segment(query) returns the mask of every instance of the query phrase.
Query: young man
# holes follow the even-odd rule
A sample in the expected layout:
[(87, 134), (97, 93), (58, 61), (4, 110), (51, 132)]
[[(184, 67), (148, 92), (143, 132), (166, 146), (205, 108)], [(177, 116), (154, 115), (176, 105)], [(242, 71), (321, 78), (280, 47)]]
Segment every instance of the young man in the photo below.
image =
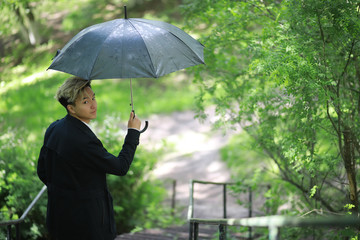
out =
[(112, 198), (107, 188), (106, 174), (112, 174), (122, 176), (127, 173), (132, 162), (139, 141), (141, 121), (131, 113), (128, 123), (128, 132), (121, 150), (117, 157), (107, 152), (107, 151), (88, 125), (92, 119), (96, 119), (97, 105), (94, 93), (88, 80), (74, 77), (67, 80), (57, 91), (56, 98), (66, 108), (67, 114), (64, 118), (53, 122), (46, 131), (44, 139), (44, 144), (41, 149), (38, 161), (37, 172), (40, 179), (48, 187), (47, 226), (51, 239), (60, 240), (82, 239), (91, 240), (106, 240), (114, 239), (116, 235)]

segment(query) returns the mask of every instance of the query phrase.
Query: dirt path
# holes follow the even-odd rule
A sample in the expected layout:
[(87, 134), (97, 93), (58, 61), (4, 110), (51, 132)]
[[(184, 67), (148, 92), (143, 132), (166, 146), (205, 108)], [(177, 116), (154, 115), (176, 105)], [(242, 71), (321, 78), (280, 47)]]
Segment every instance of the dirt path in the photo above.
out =
[[(176, 205), (182, 209), (182, 216), (186, 218), (187, 214), (187, 208), (189, 201), (189, 181), (192, 179), (217, 182), (226, 182), (231, 181), (230, 176), (230, 172), (220, 158), (219, 150), (227, 143), (230, 137), (234, 132), (228, 133), (225, 135), (221, 132), (212, 130), (212, 123), (215, 119), (212, 108), (208, 112), (209, 117), (207, 121), (203, 123), (194, 118), (195, 113), (190, 111), (173, 113), (169, 115), (155, 115), (149, 118), (149, 129), (141, 137), (141, 146), (153, 149), (160, 145), (164, 140), (168, 144), (173, 145), (174, 149), (167, 153), (162, 161), (160, 161), (154, 172), (155, 176), (160, 179), (174, 179), (177, 181), (176, 194)], [(194, 217), (218, 218), (222, 217), (222, 186), (195, 184), (195, 196)], [(228, 217), (243, 217), (247, 216), (248, 210), (238, 205), (233, 197), (228, 196), (227, 207)]]

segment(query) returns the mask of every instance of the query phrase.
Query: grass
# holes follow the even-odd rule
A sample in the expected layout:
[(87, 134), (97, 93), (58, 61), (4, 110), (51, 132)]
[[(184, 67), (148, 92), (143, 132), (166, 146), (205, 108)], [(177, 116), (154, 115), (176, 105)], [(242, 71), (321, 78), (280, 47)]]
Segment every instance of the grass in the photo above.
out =
[[(66, 114), (65, 109), (53, 98), (57, 89), (69, 75), (61, 73), (50, 73), (42, 71), (45, 73), (38, 72), (33, 74), (33, 79), (30, 77), (23, 78), (19, 75), (13, 74), (13, 78), (5, 85), (0, 94), (1, 99), (0, 106), (1, 130), (21, 127), (32, 133), (38, 134), (53, 121), (62, 117)], [(176, 74), (171, 74), (170, 76), (159, 79), (134, 79), (133, 84), (134, 104), (136, 112), (141, 118), (157, 113), (169, 113), (175, 111), (179, 111), (193, 108), (194, 95), (195, 91), (189, 80), (177, 81), (172, 80), (177, 78)], [(131, 110), (130, 103), (130, 91), (129, 80), (115, 79), (117, 80), (94, 80), (92, 86), (97, 95), (98, 105), (98, 121), (101, 123), (107, 115), (117, 113), (126, 120)], [(42, 69), (46, 69), (45, 65)]]
[[(11, 53), (1, 58), (0, 91), (0, 134), (12, 129), (21, 128), (40, 139), (45, 129), (51, 122), (64, 116), (66, 112), (54, 99), (55, 92), (69, 75), (52, 70), (46, 71), (57, 49), (62, 47), (69, 36), (74, 34), (87, 25), (102, 21), (109, 15), (107, 20), (123, 16), (123, 8), (110, 9), (111, 4), (104, 2), (99, 3), (91, 0), (83, 0), (71, 3), (70, 9), (68, 3), (45, 1), (37, 5), (37, 10), (45, 16), (41, 21), (43, 34), (53, 35), (51, 40), (32, 49), (23, 44), (14, 44)], [(184, 70), (156, 79), (133, 79), (134, 106), (137, 114), (142, 120), (152, 114), (186, 110), (195, 108), (194, 99), (196, 89), (191, 82), (191, 78)], [(114, 79), (116, 80), (95, 80), (92, 85), (98, 99), (98, 116), (97, 121), (101, 124), (107, 116), (117, 114), (126, 121), (131, 110), (129, 80)], [(159, 4), (160, 11), (152, 14), (158, 17), (170, 16), (177, 17), (172, 7), (164, 8), (163, 4)], [(128, 7), (132, 17), (144, 17), (148, 12), (137, 6), (137, 10), (131, 10), (132, 6), (129, 1)], [(78, 11), (80, 9), (89, 11)], [(52, 26), (48, 24), (57, 24)], [(82, 15), (86, 12), (86, 16)]]

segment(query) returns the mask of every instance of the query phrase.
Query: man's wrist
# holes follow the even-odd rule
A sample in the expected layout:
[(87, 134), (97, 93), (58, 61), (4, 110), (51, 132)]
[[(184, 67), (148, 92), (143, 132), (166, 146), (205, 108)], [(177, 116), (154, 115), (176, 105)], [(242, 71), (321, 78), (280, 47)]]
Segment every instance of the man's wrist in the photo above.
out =
[(137, 131), (141, 131), (140, 130), (135, 128), (130, 128), (130, 127), (127, 129), (132, 129)]

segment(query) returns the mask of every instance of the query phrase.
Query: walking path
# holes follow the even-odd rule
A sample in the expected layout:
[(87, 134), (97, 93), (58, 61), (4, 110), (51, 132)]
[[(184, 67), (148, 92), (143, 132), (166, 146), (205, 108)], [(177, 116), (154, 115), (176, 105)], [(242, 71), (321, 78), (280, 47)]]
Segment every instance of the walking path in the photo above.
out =
[[(176, 112), (169, 115), (154, 115), (149, 118), (149, 128), (141, 137), (141, 147), (146, 147), (152, 149), (161, 146), (163, 141), (175, 148), (164, 156), (163, 160), (159, 162), (154, 172), (155, 176), (160, 179), (174, 179), (177, 181), (176, 190), (176, 206), (184, 209), (181, 215), (186, 218), (187, 214), (187, 207), (189, 203), (189, 181), (192, 179), (205, 181), (222, 182), (227, 182), (231, 181), (229, 170), (221, 160), (219, 151), (228, 141), (233, 132), (228, 133), (224, 135), (221, 131), (213, 131), (211, 123), (215, 121), (215, 117), (213, 113), (213, 109), (209, 109), (207, 113), (209, 117), (204, 123), (200, 123), (198, 119), (194, 119), (195, 113), (191, 111), (180, 112)], [(222, 218), (222, 186), (195, 184), (195, 195), (194, 217), (203, 218)], [(228, 195), (227, 207), (228, 217), (246, 217), (249, 211), (236, 203), (236, 199)]]
[[(154, 115), (149, 118), (149, 127), (147, 131), (141, 135), (141, 143), (140, 147), (145, 147), (151, 150), (162, 147), (164, 140), (169, 145), (174, 147), (159, 162), (154, 172), (156, 178), (161, 179), (165, 182), (170, 179), (175, 179), (177, 183), (176, 188), (176, 210), (181, 211), (180, 215), (182, 219), (186, 220), (189, 202), (189, 183), (192, 179), (197, 180), (217, 182), (227, 182), (231, 181), (230, 171), (221, 159), (219, 151), (222, 147), (226, 145), (231, 136), (237, 132), (229, 132), (225, 135), (220, 131), (216, 131), (212, 130), (212, 124), (215, 120), (212, 108), (207, 111), (209, 118), (203, 123), (199, 123), (198, 119), (194, 119), (195, 113), (191, 111), (179, 112), (173, 113), (169, 115)], [(194, 218), (223, 218), (223, 213), (222, 186), (216, 185), (210, 185), (196, 184), (194, 198)], [(154, 239), (173, 240), (173, 239), (184, 240), (189, 239), (189, 227), (186, 223), (184, 226), (176, 226), (163, 229), (149, 229), (133, 234), (124, 234), (117, 236), (117, 240), (123, 239), (134, 240)], [(229, 194), (227, 196), (227, 218), (234, 218), (248, 217), (248, 209), (237, 204), (237, 199)], [(199, 239), (213, 239), (217, 231), (217, 226), (202, 226), (199, 230)], [(168, 184), (169, 199), (173, 190), (171, 184)], [(243, 194), (240, 199), (246, 202), (248, 194)], [(237, 239), (245, 239), (238, 236)]]

